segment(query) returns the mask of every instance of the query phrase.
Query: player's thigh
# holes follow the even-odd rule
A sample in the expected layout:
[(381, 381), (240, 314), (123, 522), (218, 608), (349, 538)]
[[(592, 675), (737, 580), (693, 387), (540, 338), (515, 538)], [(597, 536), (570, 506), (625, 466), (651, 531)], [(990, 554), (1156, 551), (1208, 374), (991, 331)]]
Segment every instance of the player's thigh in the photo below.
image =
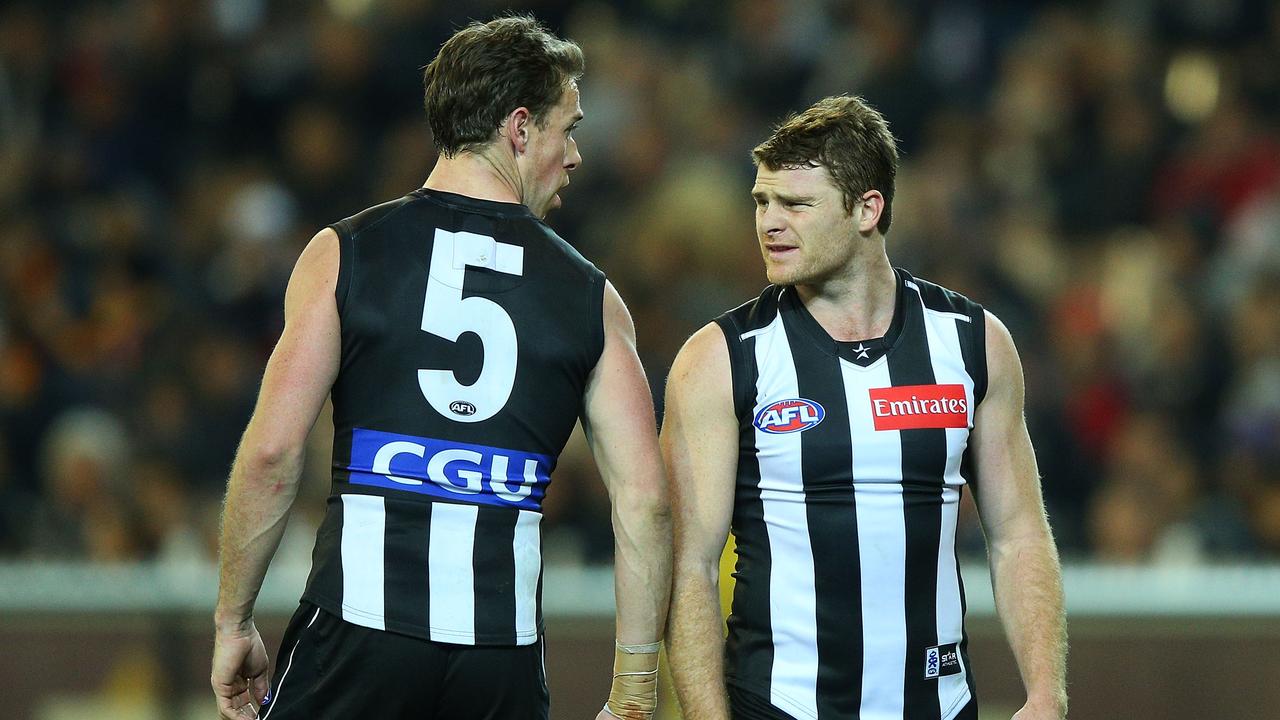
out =
[(544, 720), (548, 718), (549, 698), (543, 659), (543, 642), (525, 646), (481, 647), (453, 646), (441, 690), (437, 719), (462, 720)]

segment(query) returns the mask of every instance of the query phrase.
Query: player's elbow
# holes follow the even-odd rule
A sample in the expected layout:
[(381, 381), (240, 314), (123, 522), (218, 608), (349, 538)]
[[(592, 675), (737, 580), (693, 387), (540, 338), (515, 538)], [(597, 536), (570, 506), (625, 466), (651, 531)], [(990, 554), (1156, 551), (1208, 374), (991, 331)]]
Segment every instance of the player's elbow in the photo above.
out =
[(718, 588), (721, 556), (717, 553), (707, 550), (705, 544), (687, 542), (679, 533), (673, 548), (673, 576), (677, 585), (699, 588)]
[(246, 435), (238, 451), (236, 462), (243, 476), (257, 479), (261, 482), (282, 489), (296, 486), (299, 478), (304, 449), (303, 444), (278, 440), (259, 440)]
[(997, 564), (1006, 560), (1017, 562), (1019, 558), (1024, 558), (1030, 556), (1051, 558), (1056, 563), (1057, 552), (1051, 529), (1046, 519), (1041, 515), (1024, 517), (1019, 521), (1006, 524), (1000, 527), (998, 531), (988, 533), (988, 540), (992, 561)]
[(671, 508), (664, 475), (660, 473), (651, 473), (646, 476), (634, 476), (630, 482), (626, 482), (614, 498), (614, 513), (620, 516), (632, 516), (660, 524), (665, 527), (670, 525)]

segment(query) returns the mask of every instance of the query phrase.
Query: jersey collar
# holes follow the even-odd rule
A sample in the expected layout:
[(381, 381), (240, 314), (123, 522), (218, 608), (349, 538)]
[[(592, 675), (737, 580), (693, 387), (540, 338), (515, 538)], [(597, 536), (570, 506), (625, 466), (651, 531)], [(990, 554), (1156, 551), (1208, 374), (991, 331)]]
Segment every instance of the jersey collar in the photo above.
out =
[(905, 290), (906, 272), (895, 267), (895, 303), (891, 324), (882, 337), (848, 341), (835, 341), (805, 307), (794, 287), (788, 286), (781, 289), (781, 309), (785, 316), (789, 316), (795, 325), (808, 336), (825, 352), (862, 367), (869, 367), (891, 351), (900, 337), (905, 320)]

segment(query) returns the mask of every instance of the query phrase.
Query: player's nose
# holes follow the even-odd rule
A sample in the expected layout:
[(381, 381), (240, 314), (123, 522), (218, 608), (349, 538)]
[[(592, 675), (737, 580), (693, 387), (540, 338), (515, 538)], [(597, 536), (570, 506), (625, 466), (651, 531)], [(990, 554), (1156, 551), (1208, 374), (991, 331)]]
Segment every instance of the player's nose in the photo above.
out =
[(768, 203), (758, 214), (757, 222), (759, 231), (762, 235), (773, 236), (778, 234), (786, 229), (785, 215), (781, 212), (777, 203)]
[(570, 139), (569, 151), (566, 157), (564, 167), (566, 171), (571, 171), (576, 169), (580, 166), (582, 159), (575, 140)]

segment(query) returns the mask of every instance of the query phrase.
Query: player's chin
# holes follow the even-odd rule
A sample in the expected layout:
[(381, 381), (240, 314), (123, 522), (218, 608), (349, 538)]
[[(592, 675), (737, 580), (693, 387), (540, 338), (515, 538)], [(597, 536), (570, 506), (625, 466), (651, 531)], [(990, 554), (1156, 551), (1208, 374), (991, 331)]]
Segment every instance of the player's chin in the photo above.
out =
[(560, 199), (557, 194), (536, 204), (532, 203), (528, 203), (529, 209), (533, 211), (535, 215), (541, 219), (545, 219), (551, 210), (559, 208), (561, 204)]
[(553, 210), (559, 209), (562, 205), (562, 201), (558, 194), (554, 194), (543, 203), (539, 217), (545, 219), (549, 213)]
[(795, 273), (784, 266), (766, 261), (766, 276), (769, 283), (775, 285), (789, 285), (795, 283)]

